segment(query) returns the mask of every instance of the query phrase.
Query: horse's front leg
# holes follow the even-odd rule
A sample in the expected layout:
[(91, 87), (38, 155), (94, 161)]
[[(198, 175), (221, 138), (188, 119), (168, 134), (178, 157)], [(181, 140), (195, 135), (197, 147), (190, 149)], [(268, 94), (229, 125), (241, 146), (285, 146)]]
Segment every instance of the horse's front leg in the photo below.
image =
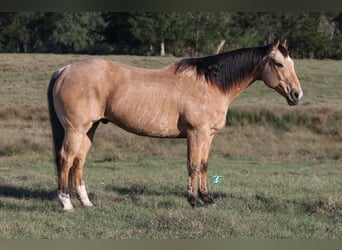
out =
[(187, 160), (188, 178), (188, 184), (187, 188), (188, 194), (188, 201), (192, 207), (194, 207), (201, 206), (201, 202), (199, 200), (198, 189), (199, 191), (199, 177), (201, 158), (201, 151), (198, 138), (198, 131), (191, 131), (188, 133), (187, 144), (187, 156), (188, 162)]
[(205, 139), (203, 144), (201, 157), (200, 172), (199, 176), (200, 181), (199, 190), (199, 195), (202, 201), (206, 204), (214, 204), (214, 200), (210, 194), (209, 192), (208, 185), (208, 163), (210, 151), (211, 144), (213, 137), (213, 135)]
[(212, 197), (209, 192), (208, 185), (208, 176), (207, 172), (208, 166), (208, 162), (203, 162), (201, 163), (200, 172), (200, 182), (199, 195), (202, 201), (206, 204), (213, 204), (215, 203), (213, 198)]
[(192, 207), (201, 206), (201, 202), (199, 201), (199, 197), (205, 204), (210, 204), (214, 203), (208, 191), (207, 172), (209, 152), (212, 138), (207, 131), (203, 130), (194, 130), (188, 133), (188, 197), (188, 201)]

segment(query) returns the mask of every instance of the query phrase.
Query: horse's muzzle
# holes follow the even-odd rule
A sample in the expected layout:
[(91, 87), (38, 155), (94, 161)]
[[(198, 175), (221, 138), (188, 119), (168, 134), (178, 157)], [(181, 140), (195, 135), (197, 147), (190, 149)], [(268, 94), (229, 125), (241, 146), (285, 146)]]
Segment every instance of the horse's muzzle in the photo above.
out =
[(303, 92), (301, 91), (299, 92), (295, 90), (292, 90), (288, 96), (286, 97), (287, 101), (290, 106), (297, 105), (303, 96)]

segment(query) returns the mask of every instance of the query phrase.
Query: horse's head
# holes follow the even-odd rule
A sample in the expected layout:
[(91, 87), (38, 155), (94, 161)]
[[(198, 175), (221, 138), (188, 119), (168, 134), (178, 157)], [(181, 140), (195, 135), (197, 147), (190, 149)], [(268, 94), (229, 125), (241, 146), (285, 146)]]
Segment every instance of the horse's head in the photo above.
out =
[(279, 39), (275, 39), (272, 45), (272, 49), (266, 58), (264, 66), (261, 73), (261, 78), (265, 83), (269, 87), (274, 89), (283, 96), (285, 97), (289, 105), (296, 105), (300, 100), (303, 96), (303, 92), (299, 81), (296, 74), (294, 67), (294, 62), (290, 57), (287, 48), (287, 44), (286, 40), (281, 46)]

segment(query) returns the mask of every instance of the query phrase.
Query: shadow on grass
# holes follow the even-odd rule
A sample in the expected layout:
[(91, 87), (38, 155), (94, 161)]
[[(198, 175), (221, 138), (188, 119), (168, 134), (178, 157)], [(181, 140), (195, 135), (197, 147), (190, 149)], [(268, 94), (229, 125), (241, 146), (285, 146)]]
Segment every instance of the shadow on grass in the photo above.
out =
[[(212, 192), (212, 196), (219, 207), (223, 203), (224, 203), (228, 200), (235, 201), (239, 201), (244, 209), (251, 211), (264, 211), (270, 213), (288, 213), (295, 209), (296, 213), (305, 214), (316, 214), (330, 216), (340, 216), (342, 213), (342, 202), (337, 202), (331, 205), (328, 200), (323, 200), (319, 198), (311, 200), (303, 199), (298, 199), (291, 200), (270, 196), (266, 196), (262, 194), (246, 195), (238, 195), (230, 193), (216, 192)], [(135, 184), (128, 186), (115, 186), (111, 185), (104, 188), (108, 191), (113, 191), (122, 196), (128, 196), (134, 201), (139, 201), (139, 196), (161, 196), (165, 197), (172, 196), (187, 198), (187, 193), (182, 186), (151, 186)]]
[[(124, 186), (113, 185), (109, 185), (105, 187), (105, 191), (116, 193), (115, 199), (115, 203), (122, 202), (124, 203), (127, 202), (131, 203), (137, 206), (152, 208), (160, 208), (175, 209), (179, 208), (178, 198), (184, 200), (184, 203), (187, 203), (187, 192), (185, 187), (180, 185), (166, 185), (162, 186), (160, 185), (152, 186), (154, 185), (136, 184)], [(212, 193), (214, 199), (220, 203), (224, 200), (232, 197), (231, 195), (217, 192)], [(202, 207), (207, 205), (201, 202)], [(102, 197), (103, 200), (107, 198)], [(156, 199), (154, 198), (159, 197)]]
[(17, 187), (12, 185), (0, 185), (0, 197), (8, 197), (20, 199), (33, 199), (48, 200), (52, 200), (56, 199), (56, 192), (54, 189), (53, 191), (45, 190), (30, 189), (21, 187)]
[[(171, 195), (172, 196), (187, 198), (187, 192), (183, 186), (167, 186), (161, 187), (159, 186), (153, 187), (145, 185), (133, 184), (134, 185), (126, 186), (121, 186), (109, 185), (104, 189), (106, 190), (115, 192), (123, 196), (135, 196), (139, 195), (148, 196), (161, 196), (166, 197)], [(237, 198), (232, 195), (233, 194), (218, 192), (212, 192), (211, 194), (215, 200), (219, 200), (221, 201), (226, 199)]]
[(171, 195), (181, 197), (186, 197), (187, 193), (183, 190), (183, 188), (179, 186), (167, 187), (153, 187), (145, 185), (135, 184), (134, 185), (126, 186), (120, 186), (110, 185), (106, 186), (105, 190), (108, 191), (112, 191), (117, 193), (120, 195), (137, 195), (156, 196), (164, 196)]

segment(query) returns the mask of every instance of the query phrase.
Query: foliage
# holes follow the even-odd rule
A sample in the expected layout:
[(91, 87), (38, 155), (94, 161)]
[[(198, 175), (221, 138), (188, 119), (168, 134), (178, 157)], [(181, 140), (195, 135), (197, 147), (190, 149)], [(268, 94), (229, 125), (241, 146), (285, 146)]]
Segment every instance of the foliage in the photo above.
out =
[(237, 34), (238, 40), (238, 44), (244, 44), (248, 46), (252, 46), (257, 42), (264, 44), (270, 43), (275, 36), (290, 40), (290, 49), (294, 57), (301, 58), (341, 58), (341, 21), (338, 19), (341, 14), (326, 13), (291, 13), (235, 13), (233, 20), (234, 26), (233, 33)]
[(101, 38), (101, 29), (103, 28), (104, 24), (102, 17), (97, 13), (83, 12), (81, 13), (65, 13), (57, 14), (56, 19), (53, 21), (54, 25), (49, 38), (49, 44), (56, 52), (65, 53), (70, 53), (74, 52), (78, 53), (93, 52), (97, 43)]
[(14, 52), (43, 52), (66, 53), (90, 53), (97, 50), (96, 45), (102, 38), (102, 29), (104, 26), (104, 22), (101, 16), (97, 13), (86, 12), (72, 13), (31, 13), (22, 12), (18, 13), (0, 13), (0, 25), (3, 29), (0, 38), (0, 50)]
[(189, 13), (189, 23), (190, 23), (188, 31), (189, 31), (187, 38), (187, 43), (192, 50), (190, 54), (198, 57), (199, 53), (212, 54), (216, 51), (216, 48), (220, 42), (220, 40), (224, 40), (229, 38), (229, 35), (225, 34), (227, 22), (225, 13), (220, 12), (216, 13), (210, 12), (199, 12), (195, 13)]
[(142, 42), (148, 49), (150, 54), (157, 54), (153, 51), (159, 47), (157, 46), (165, 43), (169, 44), (182, 39), (184, 36), (186, 25), (184, 25), (184, 13), (168, 12), (162, 12), (158, 13), (152, 12), (154, 13), (137, 13), (136, 15), (132, 15), (128, 21), (131, 25), (131, 29), (132, 33), (136, 39)]
[(139, 48), (141, 47), (141, 43), (135, 38), (131, 31), (131, 25), (129, 22), (130, 18), (135, 14), (128, 12), (122, 13), (110, 12), (106, 12), (101, 15), (104, 20), (105, 24), (104, 30), (102, 34), (105, 42), (108, 46), (108, 53), (123, 54), (142, 54), (142, 52)]
[(262, 44), (270, 43), (276, 36), (289, 39), (293, 56), (301, 58), (342, 58), (342, 46), (341, 13), (331, 13), (305, 12), (301, 13), (257, 12), (230, 13), (224, 12), (150, 12), (77, 12), (59, 13), (19, 12), (17, 13), (0, 13), (0, 26), (2, 30), (0, 37), (0, 52), (39, 52), (105, 54), (105, 53), (130, 54), (159, 55), (161, 48), (165, 46), (166, 53), (178, 56), (195, 56), (206, 55), (215, 53), (221, 41), (225, 41), (225, 50)]
[(38, 34), (35, 28), (40, 15), (41, 14), (29, 13), (1, 13), (0, 18), (0, 26), (2, 30), (0, 38), (1, 43), (0, 43), (2, 51), (27, 52), (28, 51), (35, 52), (35, 41)]

